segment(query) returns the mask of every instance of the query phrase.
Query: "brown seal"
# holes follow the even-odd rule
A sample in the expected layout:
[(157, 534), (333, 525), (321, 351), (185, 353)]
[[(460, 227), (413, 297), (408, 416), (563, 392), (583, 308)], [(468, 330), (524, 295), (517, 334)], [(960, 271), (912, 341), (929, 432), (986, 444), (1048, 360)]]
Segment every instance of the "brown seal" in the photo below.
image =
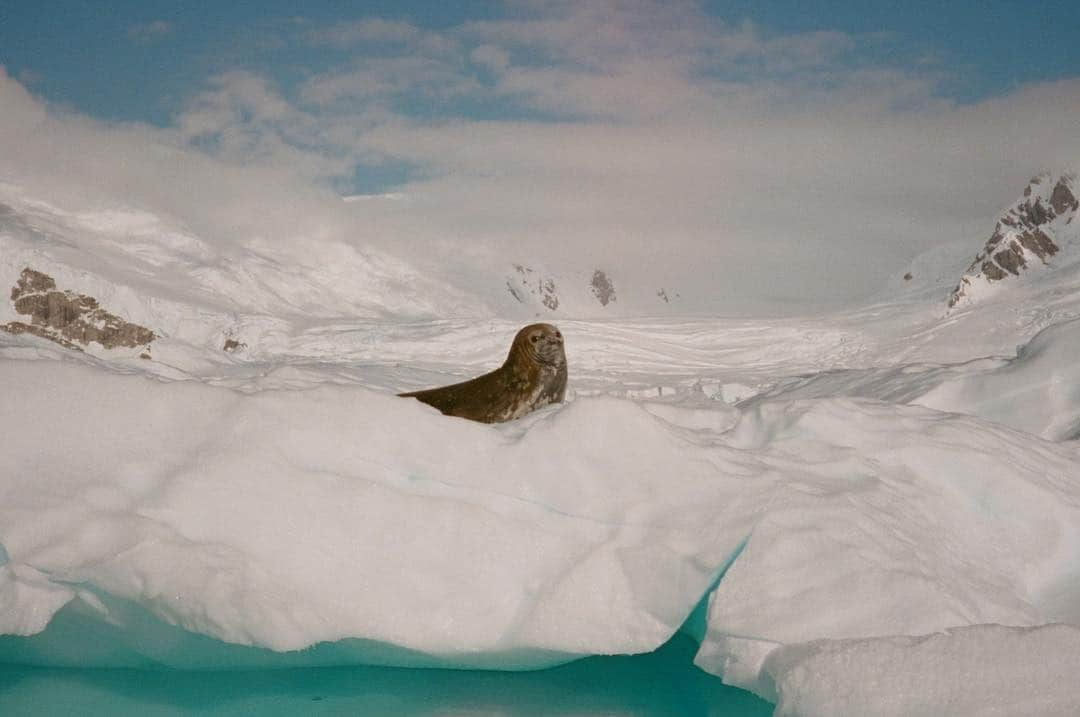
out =
[(552, 324), (538, 323), (523, 327), (516, 335), (506, 360), (498, 369), (464, 382), (437, 388), (399, 394), (404, 397), (414, 397), (446, 414), (486, 423), (502, 422), (517, 419), (542, 406), (563, 401), (567, 382), (567, 368), (562, 334)]

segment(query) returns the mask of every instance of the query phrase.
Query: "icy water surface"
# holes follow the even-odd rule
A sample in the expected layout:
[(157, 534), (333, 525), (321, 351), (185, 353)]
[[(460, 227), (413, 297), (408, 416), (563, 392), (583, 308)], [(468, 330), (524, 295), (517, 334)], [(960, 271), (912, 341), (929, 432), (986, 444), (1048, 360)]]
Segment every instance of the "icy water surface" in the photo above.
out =
[(396, 717), (430, 715), (498, 715), (502, 717), (574, 715), (580, 717), (605, 715), (755, 717), (771, 715), (773, 706), (744, 691), (729, 687), (691, 665), (696, 644), (687, 636), (679, 635), (656, 652), (637, 656), (594, 657), (549, 670), (519, 673), (362, 667), (210, 672), (42, 668), (0, 664), (0, 715), (7, 717), (68, 715), (161, 717), (179, 715), (363, 715), (367, 717)]

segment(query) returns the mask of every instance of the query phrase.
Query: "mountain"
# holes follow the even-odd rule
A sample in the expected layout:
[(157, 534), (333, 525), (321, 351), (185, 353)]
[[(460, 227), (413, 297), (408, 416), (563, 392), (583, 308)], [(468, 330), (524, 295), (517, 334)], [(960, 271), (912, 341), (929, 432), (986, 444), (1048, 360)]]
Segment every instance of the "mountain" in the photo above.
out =
[(0, 182), (0, 291), (11, 295), (0, 303), (0, 333), (31, 334), (96, 355), (104, 350), (135, 356), (151, 353), (156, 360), (183, 346), (202, 351), (240, 350), (241, 345), (268, 350), (268, 343), (312, 323), (362, 319), (414, 320), (446, 315), (488, 316), (493, 312), (472, 294), (420, 272), (404, 260), (373, 248), (318, 236), (205, 235), (195, 231), (177, 218), (116, 202), (98, 207), (75, 207), (35, 194), (16, 184)]
[(1032, 178), (1022, 196), (998, 218), (994, 231), (961, 278), (949, 299), (949, 308), (975, 300), (992, 292), (1000, 283), (1011, 284), (1027, 272), (1040, 271), (1080, 259), (1080, 222), (1074, 222), (1080, 207), (1076, 174), (1053, 175), (1045, 173)]

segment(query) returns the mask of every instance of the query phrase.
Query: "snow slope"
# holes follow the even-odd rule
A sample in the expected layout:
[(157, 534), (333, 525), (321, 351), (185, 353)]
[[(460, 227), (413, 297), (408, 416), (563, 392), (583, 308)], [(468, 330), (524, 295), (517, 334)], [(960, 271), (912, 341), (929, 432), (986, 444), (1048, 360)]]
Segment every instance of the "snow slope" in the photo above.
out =
[(237, 314), (272, 316), (278, 321), (298, 320), (304, 322), (319, 317), (430, 317), (450, 314), (484, 315), (484, 307), (460, 291), (421, 274), (401, 260), (379, 252), (319, 237), (317, 224), (309, 235), (268, 238), (263, 236), (198, 236), (180, 220), (118, 203), (76, 208), (58, 205), (29, 193), (17, 184), (0, 182), (0, 282), (10, 287), (26, 265), (54, 276), (64, 287), (90, 294), (130, 315), (131, 321), (155, 323), (164, 334), (184, 337), (192, 324), (222, 324)]

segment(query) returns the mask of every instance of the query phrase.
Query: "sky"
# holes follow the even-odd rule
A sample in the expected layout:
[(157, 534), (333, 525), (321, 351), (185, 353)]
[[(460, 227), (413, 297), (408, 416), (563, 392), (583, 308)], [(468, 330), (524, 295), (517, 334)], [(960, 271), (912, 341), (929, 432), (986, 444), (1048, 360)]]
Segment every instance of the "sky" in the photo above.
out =
[[(563, 271), (603, 267), (625, 286), (676, 286), (690, 307), (746, 312), (840, 306), (864, 300), (917, 256), (944, 243), (970, 241), (973, 255), (992, 229), (996, 212), (1016, 198), (1031, 174), (1080, 166), (1080, 13), (1067, 2), (672, 2), (588, 0), (573, 2), (384, 2), (288, 3), (62, 2), (10, 0), (0, 5), (0, 179), (88, 201), (129, 203), (176, 216), (206, 233), (285, 241), (301, 232), (382, 246), (432, 272), (457, 262), (499, 273), (511, 261)], [(373, 201), (340, 202), (361, 194)]]

